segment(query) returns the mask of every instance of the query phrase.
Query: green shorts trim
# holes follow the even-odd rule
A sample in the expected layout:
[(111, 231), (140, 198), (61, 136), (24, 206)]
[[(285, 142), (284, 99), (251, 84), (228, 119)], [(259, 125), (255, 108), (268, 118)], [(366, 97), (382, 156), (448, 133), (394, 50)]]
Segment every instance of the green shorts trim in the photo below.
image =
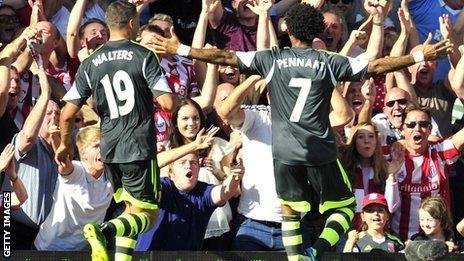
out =
[(348, 199), (340, 201), (326, 201), (322, 204), (319, 205), (319, 210), (321, 214), (328, 210), (332, 209), (336, 209), (352, 205), (355, 203), (355, 198), (353, 197)]
[(352, 190), (352, 186), (348, 176), (342, 165), (338, 159), (326, 164), (319, 166), (293, 165), (288, 165), (279, 161), (274, 158), (274, 172), (276, 183), (276, 191), (282, 205), (286, 205), (298, 212), (307, 212), (315, 208), (319, 207), (319, 212), (323, 213), (329, 210), (344, 207), (348, 207), (355, 204), (355, 198)]
[(158, 205), (142, 201), (137, 199), (133, 197), (123, 188), (119, 188), (113, 195), (116, 203), (118, 203), (122, 201), (127, 201), (131, 203), (133, 205), (139, 208), (145, 209), (154, 210), (158, 209)]
[(288, 206), (295, 211), (300, 212), (308, 212), (311, 210), (311, 206), (309, 202), (305, 201), (300, 201), (296, 202), (288, 201), (281, 199), (279, 199), (281, 205), (286, 205)]

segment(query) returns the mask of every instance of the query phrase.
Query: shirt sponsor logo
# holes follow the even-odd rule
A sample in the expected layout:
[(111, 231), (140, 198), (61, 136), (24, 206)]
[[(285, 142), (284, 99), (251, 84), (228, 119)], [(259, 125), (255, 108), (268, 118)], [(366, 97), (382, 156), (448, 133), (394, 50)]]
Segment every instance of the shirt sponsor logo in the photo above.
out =
[(439, 182), (430, 182), (432, 183), (422, 184), (400, 184), (399, 189), (401, 192), (414, 193), (420, 193), (431, 192), (440, 188), (440, 186)]

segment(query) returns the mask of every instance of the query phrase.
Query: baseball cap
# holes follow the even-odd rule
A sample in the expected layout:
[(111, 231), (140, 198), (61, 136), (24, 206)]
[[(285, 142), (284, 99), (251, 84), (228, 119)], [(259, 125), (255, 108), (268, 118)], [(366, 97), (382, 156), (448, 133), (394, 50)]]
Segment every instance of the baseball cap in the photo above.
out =
[(369, 205), (372, 204), (379, 204), (385, 206), (388, 210), (388, 205), (384, 195), (377, 193), (371, 193), (365, 196), (364, 197), (362, 203), (362, 209), (363, 209)]

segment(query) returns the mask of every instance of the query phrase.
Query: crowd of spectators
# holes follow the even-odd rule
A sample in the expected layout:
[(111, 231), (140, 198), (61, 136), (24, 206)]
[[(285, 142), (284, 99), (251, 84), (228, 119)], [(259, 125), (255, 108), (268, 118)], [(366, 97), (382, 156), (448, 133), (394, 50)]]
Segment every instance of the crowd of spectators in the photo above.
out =
[[(313, 48), (371, 60), (386, 56), (401, 56), (421, 48), (424, 41), (433, 42), (448, 39), (453, 45), (447, 57), (438, 62), (421, 62), (399, 71), (357, 82), (339, 82), (332, 93), (330, 120), (336, 139), (340, 159), (351, 182), (357, 205), (351, 228), (332, 251), (367, 252), (375, 248), (393, 252), (401, 251), (410, 240), (445, 240), (450, 252), (464, 251), (460, 244), (464, 228), (464, 162), (460, 152), (464, 149), (463, 115), (464, 87), (464, 0), (301, 0), (320, 9), (323, 14), (326, 27), (323, 34), (313, 40)], [(74, 82), (79, 64), (110, 38), (104, 10), (113, 0), (4, 0), (0, 5), (0, 167), (1, 191), (13, 191), (12, 232), (12, 249), (67, 251), (88, 249), (79, 232), (87, 222), (100, 223), (120, 214), (125, 206), (112, 201), (113, 189), (106, 176), (99, 152), (100, 140), (99, 118), (90, 99), (74, 119), (74, 159), (63, 165), (56, 164), (54, 153), (60, 144), (60, 111)], [(178, 99), (175, 108), (170, 112), (163, 110), (163, 101), (154, 99), (153, 117), (162, 188), (159, 215), (154, 227), (141, 235), (135, 250), (211, 250), (284, 251), (281, 226), (282, 216), (273, 174), (272, 139), (269, 99), (266, 89), (266, 80), (256, 75), (244, 75), (234, 67), (213, 65), (175, 55), (161, 54), (158, 58), (169, 86)], [(218, 48), (239, 51), (256, 51), (289, 46), (284, 17), (287, 10), (300, 0), (267, 1), (263, 0), (128, 0), (136, 5), (141, 25), (132, 39), (154, 52), (156, 34), (168, 38), (175, 34), (185, 43), (197, 48)], [(321, 231), (327, 218), (313, 209), (303, 218), (304, 245), (309, 246)]]

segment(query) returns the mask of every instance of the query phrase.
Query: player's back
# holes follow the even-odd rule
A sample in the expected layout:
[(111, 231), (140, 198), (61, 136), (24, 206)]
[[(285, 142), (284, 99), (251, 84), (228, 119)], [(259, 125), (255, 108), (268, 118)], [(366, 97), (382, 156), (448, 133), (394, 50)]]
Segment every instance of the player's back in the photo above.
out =
[[(154, 147), (154, 131), (152, 119), (153, 105), (153, 94), (150, 88), (155, 84), (153, 78), (156, 76), (151, 75), (150, 70), (160, 70), (156, 57), (150, 50), (128, 40), (110, 41), (97, 50), (81, 64), (80, 73), (84, 73), (87, 80), (92, 89), (93, 101), (97, 112), (101, 118), (101, 128), (102, 138), (101, 142), (102, 158), (105, 162), (116, 162), (120, 163), (151, 159), (155, 154)], [(147, 68), (148, 66), (157, 68)]]
[(271, 50), (252, 53), (238, 53), (239, 69), (243, 72), (258, 73), (265, 77), (270, 94), (272, 113), (273, 147), (273, 156), (285, 164), (319, 166), (336, 160), (336, 150), (334, 138), (329, 122), (330, 102), (332, 93), (337, 81), (346, 80), (358, 80), (363, 77), (367, 63), (362, 66), (353, 66), (353, 61), (340, 55), (314, 50), (310, 48), (289, 48), (279, 49), (275, 48)]

